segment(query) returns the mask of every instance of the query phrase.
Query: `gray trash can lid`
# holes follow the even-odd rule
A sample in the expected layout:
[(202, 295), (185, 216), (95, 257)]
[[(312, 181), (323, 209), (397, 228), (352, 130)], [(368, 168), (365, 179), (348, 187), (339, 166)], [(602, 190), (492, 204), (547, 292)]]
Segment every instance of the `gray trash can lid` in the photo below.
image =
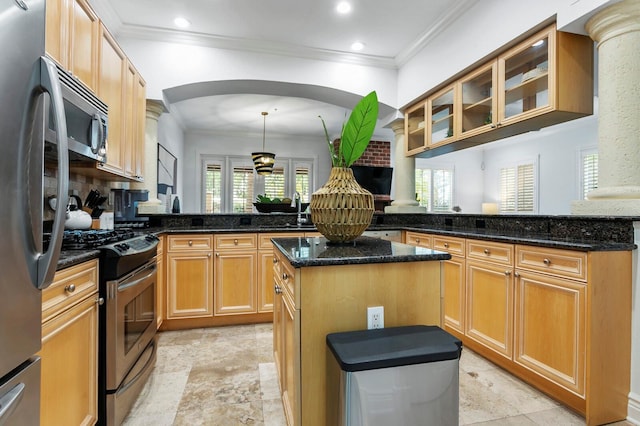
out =
[(326, 338), (327, 344), (343, 371), (352, 372), (448, 360), (459, 359), (462, 348), (462, 342), (437, 326), (416, 325), (408, 326), (334, 333), (328, 334)]

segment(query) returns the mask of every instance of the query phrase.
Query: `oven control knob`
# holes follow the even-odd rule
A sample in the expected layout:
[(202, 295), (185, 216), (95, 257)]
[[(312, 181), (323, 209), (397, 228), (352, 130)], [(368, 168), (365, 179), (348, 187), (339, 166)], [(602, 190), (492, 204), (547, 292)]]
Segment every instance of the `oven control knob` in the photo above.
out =
[(122, 243), (118, 244), (115, 244), (114, 247), (119, 251), (123, 252), (127, 251), (130, 247), (127, 243)]

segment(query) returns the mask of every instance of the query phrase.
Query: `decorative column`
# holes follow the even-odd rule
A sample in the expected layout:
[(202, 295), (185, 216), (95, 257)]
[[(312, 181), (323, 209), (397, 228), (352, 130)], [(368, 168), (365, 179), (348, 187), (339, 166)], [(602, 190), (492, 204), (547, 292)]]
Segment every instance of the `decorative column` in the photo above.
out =
[(404, 120), (398, 119), (391, 124), (391, 127), (394, 132), (395, 140), (394, 171), (393, 176), (394, 200), (390, 206), (385, 207), (385, 213), (426, 213), (426, 208), (419, 206), (419, 204), (415, 199), (415, 157), (406, 157), (404, 146)]
[(166, 207), (164, 203), (157, 198), (157, 164), (158, 160), (157, 156), (158, 150), (158, 120), (164, 109), (162, 102), (154, 100), (147, 100), (146, 105), (145, 140), (145, 159), (144, 172), (145, 178), (144, 182), (132, 184), (132, 188), (148, 190), (149, 197), (147, 202), (138, 203), (138, 213), (166, 213)]
[(627, 215), (640, 216), (640, 133), (640, 2), (636, 0), (624, 0), (601, 11), (588, 20), (585, 27), (591, 37), (597, 42), (598, 56), (598, 89), (599, 97), (598, 130), (599, 183), (598, 188), (590, 192), (586, 201), (580, 201), (572, 203), (572, 213), (577, 214), (600, 214), (620, 216)]

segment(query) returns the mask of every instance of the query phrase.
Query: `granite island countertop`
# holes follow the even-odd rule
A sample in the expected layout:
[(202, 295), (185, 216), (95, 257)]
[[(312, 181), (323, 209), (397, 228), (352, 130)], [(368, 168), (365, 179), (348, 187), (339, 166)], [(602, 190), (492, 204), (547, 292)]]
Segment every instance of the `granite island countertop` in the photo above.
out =
[(359, 237), (351, 243), (343, 244), (333, 244), (323, 237), (301, 237), (297, 238), (272, 238), (273, 245), (285, 256), (292, 266), (297, 267), (361, 264), (449, 260), (452, 256), (445, 252), (369, 237)]

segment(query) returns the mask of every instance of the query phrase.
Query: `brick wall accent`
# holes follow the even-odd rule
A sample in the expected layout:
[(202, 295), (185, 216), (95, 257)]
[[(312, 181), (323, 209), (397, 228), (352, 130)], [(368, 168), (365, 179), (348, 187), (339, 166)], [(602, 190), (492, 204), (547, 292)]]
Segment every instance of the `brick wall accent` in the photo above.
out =
[[(390, 158), (390, 153), (391, 147), (389, 141), (371, 141), (363, 154), (353, 165), (367, 166), (388, 167), (391, 167)], [(333, 141), (337, 149), (339, 147), (340, 139)]]

